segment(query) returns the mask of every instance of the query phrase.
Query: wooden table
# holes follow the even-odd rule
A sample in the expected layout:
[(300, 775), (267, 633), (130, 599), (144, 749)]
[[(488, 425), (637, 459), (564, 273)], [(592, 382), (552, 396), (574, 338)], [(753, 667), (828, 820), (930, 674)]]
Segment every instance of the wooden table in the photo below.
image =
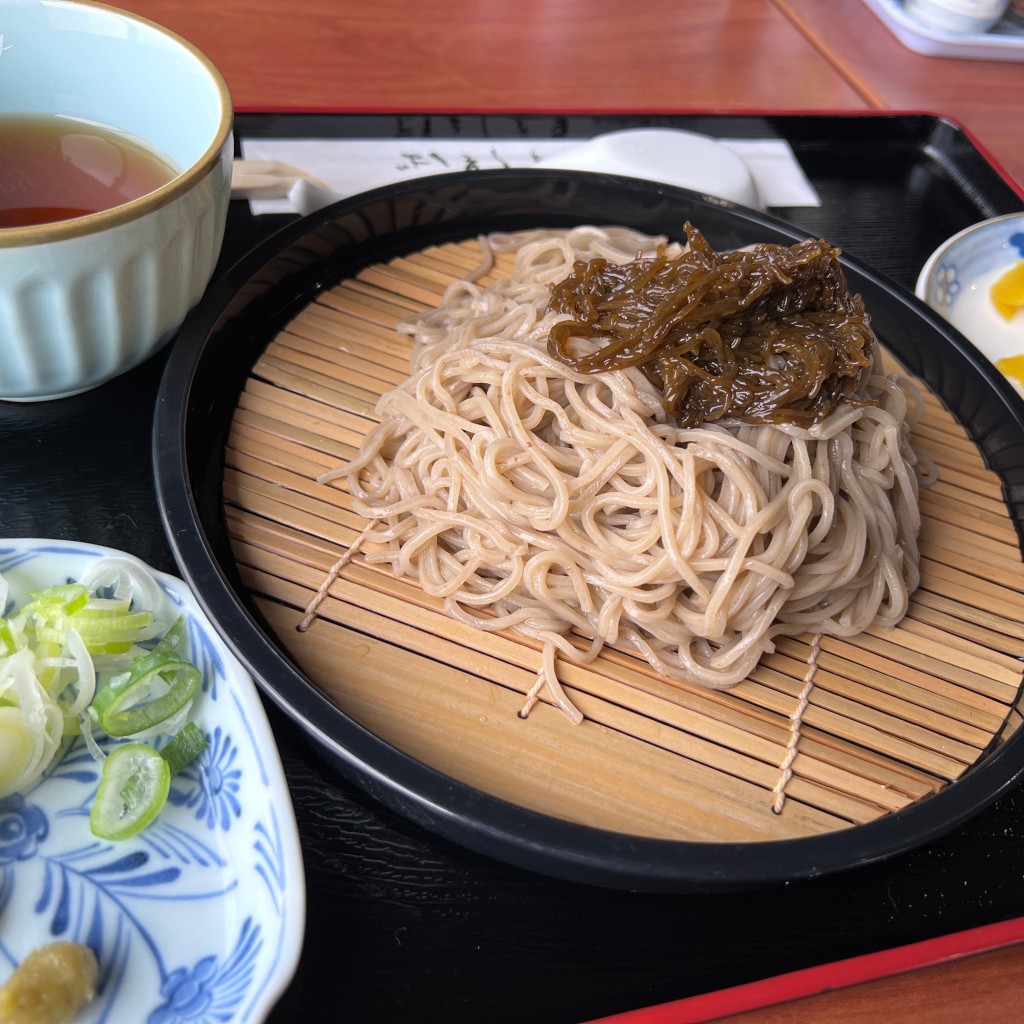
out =
[(652, 0), (626, 8), (615, 0), (499, 3), (494, 0), (452, 0), (440, 5), (394, 0), (364, 4), (346, 0), (306, 0), (287, 5), (277, 0), (224, 0), (199, 6), (188, 0), (127, 0), (119, 4), (181, 33), (208, 54), (223, 70), (238, 109), (273, 109), (583, 111), (915, 110), (946, 115), (970, 132), (1018, 183), (1024, 182), (1024, 64), (924, 57), (904, 48), (861, 0)]
[[(940, 59), (920, 56), (902, 47), (860, 0), (653, 0), (627, 6), (616, 0), (453, 0), (441, 5), (408, 0), (303, 0), (288, 4), (278, 0), (121, 0), (119, 5), (166, 25), (204, 50), (222, 69), (239, 110), (468, 111), (564, 112), (821, 111), (914, 110), (944, 115), (961, 125), (1024, 192), (1024, 64)], [(737, 1022), (883, 1019), (891, 1022), (1016, 1019), (1020, 995), (1014, 978), (1024, 963), (1024, 946), (1012, 948), (736, 1017)], [(341, 977), (339, 1015), (344, 1017), (344, 986), (359, 982)]]
[(929, 57), (908, 51), (861, 0), (774, 0), (775, 8), (782, 11), (871, 108), (925, 111), (950, 118), (970, 133), (1004, 171), (1020, 185), (1024, 179), (1024, 63)]

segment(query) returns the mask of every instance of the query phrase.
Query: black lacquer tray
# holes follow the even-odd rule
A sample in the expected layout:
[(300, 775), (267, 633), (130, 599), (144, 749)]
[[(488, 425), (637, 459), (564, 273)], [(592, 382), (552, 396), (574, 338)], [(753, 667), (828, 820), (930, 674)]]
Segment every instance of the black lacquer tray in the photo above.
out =
[[(271, 1019), (284, 1022), (343, 1015), (352, 1021), (390, 1021), (407, 1014), (422, 1019), (579, 1021), (1024, 914), (1019, 865), (1024, 846), (1024, 814), (1018, 787), (945, 836), (883, 861), (823, 877), (729, 893), (674, 895), (629, 893), (554, 879), (476, 854), (409, 821), (343, 778), (273, 704), (269, 709), (291, 785), (305, 853), (309, 900), (306, 951), (295, 982)], [(926, 257), (944, 238), (973, 221), (1023, 207), (1021, 197), (955, 125), (930, 116), (550, 116), (295, 114), (253, 114), (237, 117), (236, 135), (387, 137), (555, 135), (582, 137), (632, 125), (674, 125), (723, 137), (786, 138), (822, 199), (821, 207), (770, 211), (800, 231), (833, 239), (853, 257), (909, 288)], [(54, 404), (0, 406), (0, 522), (8, 534), (66, 537), (128, 549), (157, 567), (178, 571), (161, 526), (150, 459), (151, 423), (167, 352), (101, 389)], [(235, 203), (230, 214), (223, 268), (290, 220), (252, 217), (245, 204)]]

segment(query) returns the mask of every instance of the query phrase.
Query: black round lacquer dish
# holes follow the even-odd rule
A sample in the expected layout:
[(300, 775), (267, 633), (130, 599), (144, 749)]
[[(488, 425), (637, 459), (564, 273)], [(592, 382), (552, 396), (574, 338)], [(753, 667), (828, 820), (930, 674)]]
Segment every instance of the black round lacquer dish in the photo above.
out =
[[(789, 244), (805, 236), (783, 221), (690, 191), (605, 175), (534, 170), (442, 175), (387, 187), (347, 199), (289, 225), (248, 254), (216, 281), (185, 322), (170, 352), (157, 403), (154, 431), (154, 465), (165, 530), (179, 567), (209, 616), (268, 697), (296, 722), (326, 761), (383, 804), (449, 839), (512, 864), (578, 882), (639, 891), (710, 891), (760, 886), (829, 873), (881, 860), (947, 833), (1016, 785), (1024, 768), (1024, 736), (1010, 728), (961, 777), (930, 796), (872, 822), (807, 838), (737, 843), (671, 841), (617, 833), (550, 817), (489, 795), (435, 770), (382, 740), (327, 699), (297, 666), (262, 620), (238, 575), (225, 523), (222, 488), (225, 443), (241, 390), (254, 363), (281, 327), (321, 291), (369, 266), (425, 247), (489, 232), (595, 223), (624, 225), (677, 238), (691, 220), (719, 251), (760, 241)], [(876, 333), (904, 366), (927, 383), (965, 428), (1003, 484), (1009, 515), (1019, 532), (1024, 516), (1024, 417), (1011, 387), (968, 341), (909, 293), (848, 255), (841, 260), (852, 290), (862, 294)]]

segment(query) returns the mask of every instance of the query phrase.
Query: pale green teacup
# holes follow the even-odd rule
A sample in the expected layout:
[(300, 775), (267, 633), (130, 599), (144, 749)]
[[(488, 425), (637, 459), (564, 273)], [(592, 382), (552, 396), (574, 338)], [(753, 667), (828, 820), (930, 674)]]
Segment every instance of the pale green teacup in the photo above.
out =
[[(5, 0), (0, 7), (0, 225), (0, 249), (0, 399), (26, 401), (64, 397), (92, 388), (140, 363), (167, 342), (208, 285), (221, 248), (230, 193), (232, 106), (226, 85), (213, 64), (189, 43), (145, 19), (102, 5), (70, 0)], [(67, 202), (54, 200), (50, 192), (58, 187), (42, 174), (78, 161), (85, 152), (95, 163), (73, 171), (74, 194)], [(140, 151), (165, 164), (163, 176), (135, 180)], [(134, 196), (130, 187), (153, 189)]]

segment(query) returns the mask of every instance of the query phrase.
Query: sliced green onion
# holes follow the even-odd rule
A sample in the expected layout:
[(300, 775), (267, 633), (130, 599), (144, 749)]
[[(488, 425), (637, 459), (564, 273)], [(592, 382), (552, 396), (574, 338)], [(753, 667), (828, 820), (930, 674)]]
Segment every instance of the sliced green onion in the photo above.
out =
[(134, 641), (109, 641), (107, 642), (91, 642), (88, 647), (90, 653), (96, 655), (121, 655), (129, 653), (135, 645)]
[[(52, 659), (61, 667), (69, 670), (70, 678), (62, 686), (58, 680), (48, 688), (49, 692), (60, 705), (66, 716), (76, 717), (83, 713), (94, 698), (96, 686), (96, 674), (95, 667), (86, 644), (75, 630), (69, 630), (66, 639), (66, 649), (67, 657)], [(37, 666), (40, 660), (37, 655)]]
[(84, 611), (68, 617), (68, 627), (76, 630), (85, 642), (89, 650), (98, 653), (103, 650), (120, 654), (117, 648), (122, 647), (126, 651), (140, 637), (141, 631), (152, 624), (154, 620), (153, 613), (146, 611), (94, 616), (85, 615)]
[(153, 654), (164, 653), (179, 653), (185, 638), (186, 628), (186, 621), (185, 616), (181, 614), (172, 624), (163, 637), (153, 649)]
[(116, 747), (104, 761), (100, 782), (90, 815), (90, 826), (93, 834), (103, 839), (120, 840), (134, 836), (154, 820), (165, 804), (170, 787), (171, 771), (167, 761), (152, 747), (141, 743), (133, 743)]
[(173, 736), (160, 752), (169, 765), (172, 776), (176, 775), (184, 768), (191, 763), (206, 749), (207, 743), (206, 739), (202, 732), (194, 722), (188, 722), (182, 729)]
[(86, 639), (113, 637), (117, 639), (133, 639), (143, 627), (153, 623), (153, 613), (145, 611), (116, 614), (104, 614), (100, 616), (91, 616), (82, 611), (70, 617), (72, 626)]
[[(168, 606), (157, 580), (131, 559), (102, 558), (77, 581), (32, 591), (26, 604), (4, 618), (9, 592), (8, 582), (0, 573), (0, 797), (24, 789), (48, 769), (63, 739), (79, 735), (103, 769), (90, 819), (93, 832), (104, 839), (124, 839), (137, 834), (159, 814), (166, 801), (171, 778), (198, 757), (206, 747), (205, 735), (188, 718), (201, 681), (199, 668), (186, 659), (187, 619), (181, 615), (150, 652), (140, 646), (163, 631), (157, 614)], [(128, 741), (106, 754), (92, 734), (98, 726), (114, 738)], [(143, 740), (156, 735), (169, 737), (160, 752)]]
[(40, 590), (34, 591), (29, 594), (29, 603), (24, 610), (33, 612), (47, 606), (58, 607), (66, 614), (72, 614), (85, 606), (89, 599), (89, 594), (87, 588), (77, 583), (66, 584), (53, 586)]
[(200, 678), (199, 670), (189, 662), (168, 659), (140, 676), (131, 675), (131, 683), (125, 685), (107, 684), (96, 695), (92, 704), (92, 709), (102, 729), (113, 737), (133, 736), (153, 728), (170, 719), (190, 703), (198, 689)]
[(83, 617), (95, 618), (104, 617), (111, 617), (125, 614), (129, 612), (131, 607), (131, 600), (124, 598), (101, 598), (92, 596), (84, 607), (79, 610), (76, 614)]
[(0, 699), (5, 700), (0, 712), (0, 797), (25, 788), (44, 772), (61, 742), (64, 722), (63, 713), (57, 703), (49, 695), (36, 676), (31, 651), (22, 650), (4, 659), (0, 666)]
[(39, 759), (42, 741), (39, 731), (29, 726), (24, 713), (20, 707), (4, 701), (0, 709), (0, 796), (15, 792), (32, 779), (32, 769)]
[(14, 654), (19, 648), (18, 642), (10, 622), (5, 618), (0, 618), (0, 655), (6, 656)]
[(78, 606), (77, 600), (64, 604), (56, 596), (52, 599), (39, 599), (23, 609), (21, 615), (37, 642), (47, 642), (62, 645), (69, 631), (76, 630), (92, 653), (122, 653), (130, 649), (132, 644), (149, 636), (155, 620), (152, 612), (148, 610), (132, 612), (128, 602), (121, 600), (93, 599), (83, 606)]
[(53, 644), (59, 646), (63, 644), (67, 633), (67, 619), (60, 610), (56, 610), (53, 615), (44, 619), (36, 617), (33, 626), (33, 632), (37, 642)]
[(156, 609), (160, 607), (163, 597), (160, 587), (148, 571), (131, 559), (119, 556), (109, 556), (99, 560), (81, 574), (78, 581), (93, 593), (102, 589), (109, 590), (113, 599), (135, 599), (137, 607)]
[(79, 730), (86, 747), (96, 761), (102, 764), (106, 759), (107, 755), (98, 744), (92, 733), (92, 729), (93, 723), (91, 717), (87, 714), (83, 714), (79, 716), (78, 725)]
[(111, 680), (96, 693), (90, 710), (104, 731), (115, 737), (137, 736), (167, 722), (189, 705), (197, 692), (201, 678), (198, 668), (175, 652), (184, 635), (184, 618), (179, 618), (152, 652), (135, 659), (127, 672)]

